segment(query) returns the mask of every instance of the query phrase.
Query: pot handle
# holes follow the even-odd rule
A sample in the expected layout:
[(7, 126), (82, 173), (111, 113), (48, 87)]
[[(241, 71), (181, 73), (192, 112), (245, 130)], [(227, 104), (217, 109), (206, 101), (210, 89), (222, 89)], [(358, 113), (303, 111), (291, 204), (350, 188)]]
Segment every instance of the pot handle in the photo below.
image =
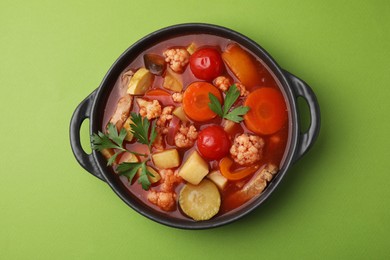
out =
[(75, 110), (71, 119), (70, 126), (70, 142), (73, 153), (75, 157), (81, 166), (90, 173), (96, 177), (104, 181), (104, 179), (100, 172), (92, 155), (85, 152), (81, 146), (80, 137), (80, 130), (82, 122), (86, 119), (90, 118), (94, 97), (95, 99), (96, 90), (95, 90), (79, 104)]
[(294, 157), (294, 162), (301, 158), (311, 147), (314, 143), (318, 136), (320, 131), (320, 108), (316, 97), (309, 85), (308, 85), (302, 80), (290, 73), (284, 70), (284, 75), (287, 77), (291, 84), (295, 93), (295, 98), (301, 97), (305, 99), (309, 107), (310, 113), (310, 125), (307, 131), (303, 133), (300, 130), (300, 124), (299, 128), (298, 147)]

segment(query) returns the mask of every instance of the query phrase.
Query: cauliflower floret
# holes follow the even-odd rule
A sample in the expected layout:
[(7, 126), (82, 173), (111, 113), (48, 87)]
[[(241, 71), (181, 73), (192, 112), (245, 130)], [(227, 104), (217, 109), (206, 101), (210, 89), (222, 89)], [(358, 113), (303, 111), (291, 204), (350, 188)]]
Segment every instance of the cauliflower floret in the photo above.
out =
[(166, 50), (163, 54), (167, 63), (169, 63), (170, 68), (174, 71), (179, 73), (183, 72), (186, 65), (188, 64), (190, 55), (188, 51), (185, 49), (177, 48), (175, 49), (170, 49)]
[(222, 76), (218, 76), (214, 81), (214, 85), (222, 91), (225, 92), (228, 90), (231, 85), (231, 81), (228, 77)]
[(262, 155), (262, 150), (264, 146), (264, 142), (262, 138), (258, 136), (246, 134), (241, 134), (234, 139), (234, 143), (230, 149), (230, 153), (235, 162), (241, 165), (247, 165), (255, 163), (257, 161), (259, 161)]
[(160, 169), (160, 174), (163, 180), (162, 184), (160, 188), (161, 191), (165, 191), (166, 192), (170, 191), (174, 191), (176, 185), (182, 181), (182, 178), (173, 171), (174, 170), (168, 169), (162, 169), (161, 171)]
[(153, 143), (153, 147), (158, 151), (162, 151), (164, 150), (163, 139), (162, 133), (159, 130), (159, 128), (157, 128), (157, 134), (155, 139)]
[(163, 108), (161, 114), (157, 120), (156, 123), (157, 127), (159, 128), (158, 131), (163, 134), (167, 134), (168, 132), (168, 126), (167, 126), (172, 119), (173, 117), (172, 112), (174, 109), (174, 107), (172, 106), (167, 106)]
[(249, 91), (247, 91), (245, 86), (243, 84), (239, 83), (235, 83), (236, 86), (240, 92), (240, 96), (244, 97), (248, 95), (249, 93)]
[(137, 98), (137, 103), (139, 107), (139, 113), (142, 117), (146, 117), (149, 120), (159, 117), (161, 114), (161, 106), (157, 100), (148, 101), (141, 98)]
[(181, 125), (179, 130), (176, 134), (174, 138), (176, 146), (182, 148), (186, 147), (190, 147), (194, 145), (194, 143), (198, 136), (198, 133), (195, 127), (192, 125), (188, 127), (184, 125)]
[(183, 99), (183, 94), (178, 92), (177, 93), (173, 93), (172, 96), (173, 101), (177, 103), (181, 103)]
[(162, 183), (160, 187), (160, 191), (150, 190), (147, 197), (150, 202), (156, 205), (165, 211), (171, 211), (175, 209), (177, 196), (174, 190), (177, 184), (181, 182), (182, 178), (176, 174), (170, 169), (164, 169), (159, 172), (162, 178)]
[(172, 192), (163, 192), (161, 191), (159, 192), (152, 190), (147, 194), (147, 199), (152, 203), (156, 205), (165, 211), (172, 211), (175, 209), (176, 201), (176, 197), (177, 197), (176, 193)]
[[(218, 76), (214, 81), (214, 85), (222, 91), (225, 92), (229, 89), (232, 84), (231, 80), (227, 77), (223, 76)], [(240, 92), (240, 96), (244, 97), (245, 95), (246, 97), (249, 93), (249, 91), (247, 91), (245, 86), (242, 84), (237, 82), (235, 84), (237, 88)]]

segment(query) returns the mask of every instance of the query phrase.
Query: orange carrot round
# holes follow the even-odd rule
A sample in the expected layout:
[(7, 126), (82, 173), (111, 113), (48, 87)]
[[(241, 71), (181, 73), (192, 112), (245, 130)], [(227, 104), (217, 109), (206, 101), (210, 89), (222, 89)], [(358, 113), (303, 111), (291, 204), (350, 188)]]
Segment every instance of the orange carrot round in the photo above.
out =
[(248, 113), (244, 115), (244, 122), (248, 129), (258, 134), (268, 135), (276, 132), (280, 130), (287, 121), (287, 108), (282, 94), (277, 90), (273, 88), (265, 87), (257, 89), (249, 94), (246, 99), (244, 105), (249, 107), (250, 109)]
[(195, 121), (206, 121), (212, 119), (217, 115), (209, 107), (210, 100), (209, 97), (209, 93), (210, 93), (216, 96), (221, 103), (222, 101), (222, 96), (219, 90), (211, 84), (207, 82), (194, 82), (189, 85), (185, 91), (183, 95), (183, 103), (182, 101), (184, 111), (186, 115), (190, 118)]

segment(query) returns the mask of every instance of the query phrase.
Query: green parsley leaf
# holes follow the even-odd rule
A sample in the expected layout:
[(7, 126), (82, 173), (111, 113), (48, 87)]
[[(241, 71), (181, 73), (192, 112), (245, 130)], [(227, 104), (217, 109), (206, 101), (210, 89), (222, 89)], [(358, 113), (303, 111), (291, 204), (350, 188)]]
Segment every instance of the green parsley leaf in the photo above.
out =
[(146, 190), (148, 190), (151, 184), (149, 180), (148, 175), (154, 176), (148, 171), (146, 167), (146, 163), (144, 162), (141, 167), (141, 173), (137, 182), (141, 184), (143, 189)]
[(223, 111), (225, 116), (227, 115), (229, 111), (232, 106), (236, 101), (240, 95), (240, 92), (234, 83), (232, 86), (230, 86), (226, 93), (225, 99), (224, 102), (224, 107)]
[(122, 151), (118, 151), (120, 152), (117, 152), (112, 156), (108, 159), (107, 163), (107, 167), (108, 166), (112, 165), (115, 161), (118, 155), (124, 152)]
[(124, 137), (125, 139), (126, 134), (126, 130), (122, 129), (119, 134), (119, 136), (116, 127), (111, 122), (108, 126), (108, 132), (109, 133), (105, 134), (99, 131), (98, 134), (94, 133), (91, 137), (91, 146), (93, 150), (96, 150), (101, 151), (105, 149), (118, 149), (124, 151), (125, 151), (123, 147), (122, 148)]
[(156, 125), (153, 121), (150, 132), (150, 136), (149, 138), (150, 121), (145, 117), (144, 119), (140, 114), (132, 113), (131, 112), (131, 117), (132, 123), (130, 124), (131, 128), (131, 132), (135, 135), (134, 136), (140, 143), (148, 145), (149, 149), (150, 149), (157, 135), (156, 129), (155, 131)]
[(209, 95), (210, 103), (208, 104), (210, 109), (218, 115), (223, 118), (224, 116), (224, 112), (223, 112), (221, 104), (216, 96), (211, 93), (209, 93)]
[(240, 95), (240, 92), (234, 83), (233, 85), (229, 87), (228, 91), (226, 93), (223, 107), (216, 96), (210, 93), (209, 94), (210, 103), (209, 104), (210, 109), (222, 118), (225, 118), (234, 122), (238, 123), (242, 121), (243, 117), (242, 116), (246, 114), (249, 110), (249, 107), (244, 106), (240, 106), (235, 108), (231, 110), (231, 109), (233, 105), (237, 100)]
[(150, 176), (154, 177), (152, 173), (150, 173), (147, 169), (146, 164), (147, 160), (143, 162), (139, 162), (133, 163), (125, 162), (118, 165), (117, 170), (118, 171), (120, 175), (124, 175), (128, 177), (130, 184), (135, 176), (139, 171), (140, 175), (138, 181), (142, 186), (143, 190), (148, 190), (151, 184), (149, 179), (148, 176)]
[(249, 110), (249, 107), (245, 106), (241, 106), (234, 109), (229, 113), (225, 116), (225, 118), (234, 122), (238, 123), (243, 120), (243, 118), (242, 116), (246, 114)]
[(117, 170), (120, 175), (124, 175), (128, 177), (130, 183), (132, 181), (134, 177), (142, 166), (143, 163), (144, 165), (144, 162), (136, 162), (132, 163), (128, 162), (124, 162), (120, 164), (119, 164), (116, 170)]

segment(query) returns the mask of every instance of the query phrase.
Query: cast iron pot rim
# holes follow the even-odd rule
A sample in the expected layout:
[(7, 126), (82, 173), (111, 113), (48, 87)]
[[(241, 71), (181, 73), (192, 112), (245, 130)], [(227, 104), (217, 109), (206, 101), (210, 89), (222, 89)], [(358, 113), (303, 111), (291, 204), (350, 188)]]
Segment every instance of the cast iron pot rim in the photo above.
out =
[(116, 69), (122, 71), (124, 67), (121, 68), (121, 63), (130, 63), (126, 58), (134, 50), (141, 47), (144, 43), (156, 39), (158, 43), (163, 35), (165, 40), (168, 35), (177, 36), (184, 34), (202, 33), (207, 34), (217, 35), (230, 38), (253, 52), (257, 55), (261, 54), (268, 65), (282, 85), (285, 96), (288, 100), (289, 110), (289, 132), (288, 152), (285, 153), (283, 165), (279, 172), (269, 184), (263, 193), (252, 201), (241, 207), (237, 210), (209, 220), (197, 222), (189, 220), (187, 221), (166, 216), (150, 208), (146, 208), (141, 202), (139, 203), (129, 196), (122, 184), (112, 178), (112, 173), (107, 170), (106, 163), (100, 154), (94, 151), (92, 153), (100, 171), (106, 181), (116, 194), (130, 207), (142, 215), (152, 220), (165, 225), (177, 228), (186, 229), (203, 229), (221, 226), (237, 220), (248, 214), (260, 206), (273, 192), (283, 178), (293, 161), (298, 143), (299, 124), (298, 119), (296, 101), (290, 84), (281, 68), (267, 52), (262, 47), (252, 40), (245, 36), (233, 30), (221, 26), (202, 23), (187, 23), (174, 25), (160, 29), (147, 35), (136, 42), (123, 52), (110, 68), (106, 74), (97, 90), (93, 103), (90, 124), (91, 134), (98, 131), (100, 126), (96, 122), (94, 118), (98, 116), (97, 113), (100, 108), (102, 98), (104, 98), (104, 92), (106, 88), (112, 88), (113, 86), (108, 85), (108, 79)]

